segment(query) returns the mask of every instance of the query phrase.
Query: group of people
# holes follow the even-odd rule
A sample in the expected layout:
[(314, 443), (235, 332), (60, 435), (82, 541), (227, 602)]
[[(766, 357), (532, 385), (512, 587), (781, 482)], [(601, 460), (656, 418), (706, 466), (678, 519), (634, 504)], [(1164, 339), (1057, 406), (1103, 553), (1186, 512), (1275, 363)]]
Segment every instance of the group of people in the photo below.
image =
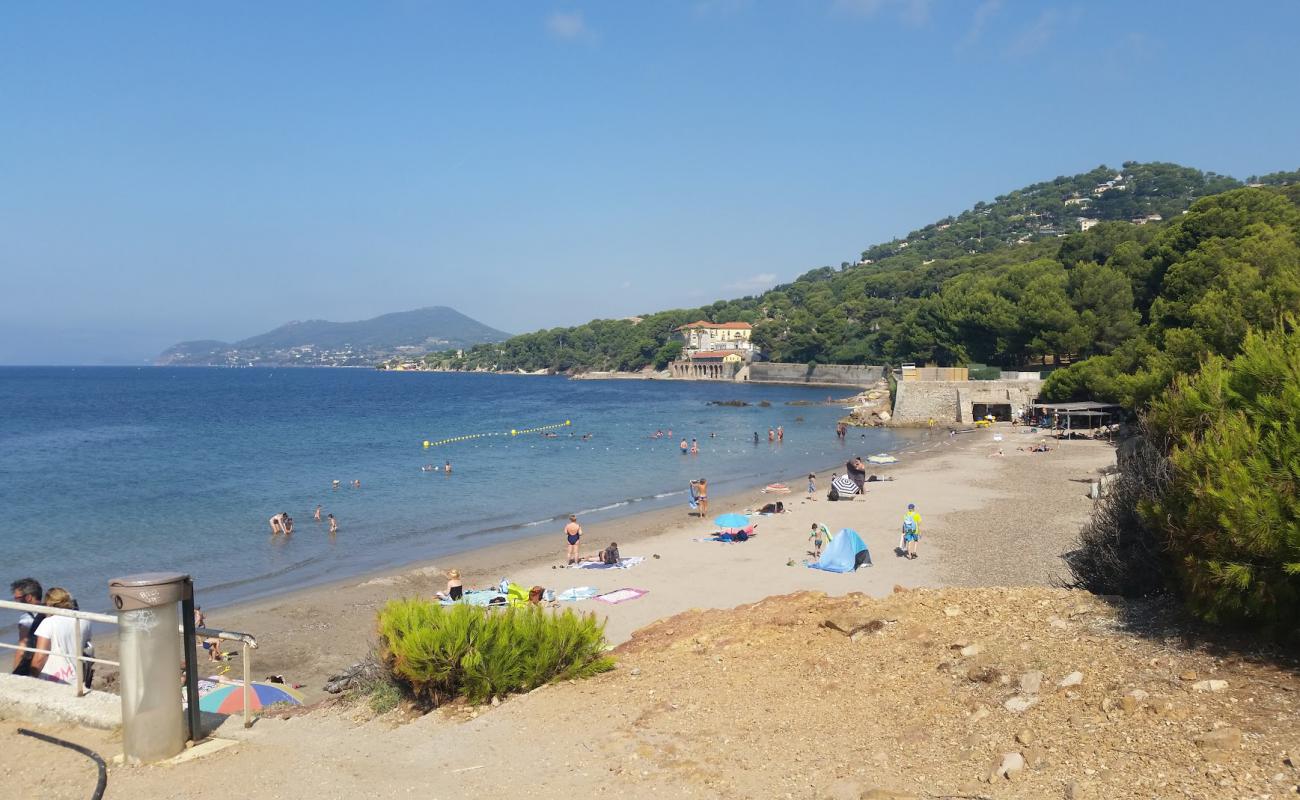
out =
[[(19, 616), (17, 644), (24, 649), (14, 651), (12, 674), (38, 678), (58, 683), (71, 684), (77, 679), (78, 664), (82, 663), (82, 683), (89, 687), (93, 674), (93, 663), (76, 661), (77, 655), (94, 656), (90, 622), (82, 620), (80, 642), (77, 636), (77, 620), (68, 616), (28, 611)], [(78, 610), (78, 604), (68, 591), (60, 587), (43, 588), (37, 580), (29, 577), (11, 582), (12, 601), (35, 606), (72, 610)]]
[[(435, 465), (430, 463), (422, 466), (421, 469), (424, 472), (435, 472), (439, 471)], [(441, 471), (448, 475), (452, 473), (452, 466), (449, 460), (446, 460)]]
[[(272, 536), (282, 535), (289, 536), (293, 535), (294, 522), (287, 512), (281, 512), (272, 516), (269, 521)], [(322, 505), (317, 505), (313, 514), (315, 522), (328, 522), (328, 532), (333, 535), (338, 532), (338, 522), (333, 514), (328, 512), (322, 520)]]
[[(897, 551), (900, 556), (913, 560), (917, 558), (917, 548), (920, 538), (921, 517), (914, 503), (909, 503), (903, 518), (899, 546)], [(831, 539), (831, 535), (826, 525), (813, 521), (808, 538), (813, 547), (812, 553), (815, 558), (820, 558), (824, 544)]]

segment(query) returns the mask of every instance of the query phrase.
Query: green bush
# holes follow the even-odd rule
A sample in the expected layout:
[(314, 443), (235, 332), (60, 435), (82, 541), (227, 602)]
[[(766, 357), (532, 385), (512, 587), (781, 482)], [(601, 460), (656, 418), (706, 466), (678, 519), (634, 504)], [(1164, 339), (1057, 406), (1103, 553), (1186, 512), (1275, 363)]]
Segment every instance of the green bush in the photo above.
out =
[(528, 691), (552, 680), (587, 677), (612, 669), (614, 663), (605, 653), (604, 625), (591, 614), (577, 615), (571, 610), (553, 614), (536, 605), (495, 609), (459, 604), (445, 607), (434, 602), (417, 599), (391, 600), (377, 615), (383, 662), (397, 681), (419, 702), (436, 706), (461, 695), (474, 704), (513, 692)]
[(1196, 374), (1179, 376), (1171, 391), (1153, 403), (1146, 417), (1147, 427), (1168, 452), (1172, 469), (1162, 497), (1139, 505), (1143, 518), (1163, 531), (1175, 576), (1192, 609), (1210, 622), (1248, 622), (1278, 631), (1293, 630), (1300, 621), (1300, 334), (1289, 319), (1268, 332), (1247, 334), (1237, 357), (1210, 356)]

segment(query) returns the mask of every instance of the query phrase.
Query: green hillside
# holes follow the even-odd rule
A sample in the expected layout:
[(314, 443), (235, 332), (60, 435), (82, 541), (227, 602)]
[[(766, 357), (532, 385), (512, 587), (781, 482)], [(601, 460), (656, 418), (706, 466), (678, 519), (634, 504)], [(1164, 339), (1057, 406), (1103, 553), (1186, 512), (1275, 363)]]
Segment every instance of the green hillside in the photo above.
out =
[[(1154, 265), (1152, 252), (1196, 200), (1243, 186), (1234, 179), (1172, 164), (1129, 162), (1119, 169), (1106, 167), (1025, 187), (910, 233), (904, 238), (866, 249), (859, 263), (817, 268), (763, 294), (695, 308), (664, 311), (626, 320), (598, 320), (579, 326), (541, 331), (470, 349), (459, 357), (448, 351), (429, 355), (427, 361), (448, 368), (558, 371), (631, 370), (667, 364), (678, 352), (670, 334), (675, 326), (698, 319), (747, 321), (755, 325), (754, 341), (771, 360), (804, 363), (984, 362), (1011, 368), (1046, 362), (1068, 362), (1110, 353), (1135, 336), (1145, 322), (1168, 264)], [(1253, 180), (1268, 185), (1287, 184), (1288, 172)]]

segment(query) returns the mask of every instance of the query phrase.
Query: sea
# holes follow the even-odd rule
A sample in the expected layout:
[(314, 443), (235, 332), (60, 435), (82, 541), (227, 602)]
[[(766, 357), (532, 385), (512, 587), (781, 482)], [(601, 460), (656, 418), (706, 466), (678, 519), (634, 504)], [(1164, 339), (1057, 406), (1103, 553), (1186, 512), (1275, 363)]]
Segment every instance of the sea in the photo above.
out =
[[(834, 435), (844, 407), (827, 400), (851, 393), (844, 388), (631, 380), (571, 380), (564, 377), (304, 368), (0, 367), (0, 559), (7, 581), (27, 576), (70, 590), (85, 610), (105, 610), (109, 579), (142, 572), (170, 571), (192, 574), (200, 605), (219, 606), (534, 535), (559, 532), (570, 512), (589, 522), (686, 503), (689, 479), (706, 477), (714, 497), (842, 464), (850, 456), (897, 450), (908, 442), (887, 429), (851, 430), (846, 442)], [(280, 511), (295, 518), (293, 537), (271, 537), (268, 519)], [(333, 537), (312, 516), (317, 505), (338, 519), (339, 533)], [(680, 439), (697, 440), (699, 455), (681, 455)], [(784, 442), (769, 445), (767, 430), (783, 426)], [(739, 401), (749, 405), (714, 405), (710, 401)]]

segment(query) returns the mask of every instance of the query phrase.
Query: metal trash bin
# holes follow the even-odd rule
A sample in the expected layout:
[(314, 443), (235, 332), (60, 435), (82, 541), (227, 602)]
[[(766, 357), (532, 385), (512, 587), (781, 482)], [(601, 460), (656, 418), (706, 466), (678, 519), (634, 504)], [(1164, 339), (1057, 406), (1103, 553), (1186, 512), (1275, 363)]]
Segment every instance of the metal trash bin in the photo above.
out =
[(109, 596), (118, 614), (120, 650), (120, 689), (122, 701), (123, 749), (127, 763), (150, 763), (170, 758), (184, 750), (186, 738), (181, 689), (182, 650), (181, 621), (178, 605), (190, 584), (188, 575), (177, 573), (146, 573), (114, 579), (109, 582)]

